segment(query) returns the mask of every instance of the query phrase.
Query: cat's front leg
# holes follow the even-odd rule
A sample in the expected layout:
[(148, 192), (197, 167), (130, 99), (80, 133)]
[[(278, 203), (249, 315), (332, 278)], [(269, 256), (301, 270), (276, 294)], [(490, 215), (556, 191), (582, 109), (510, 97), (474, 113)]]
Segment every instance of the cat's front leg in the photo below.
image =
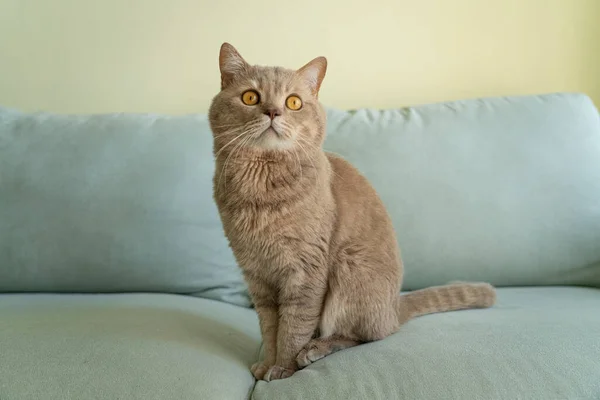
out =
[(263, 361), (258, 361), (251, 367), (251, 371), (256, 379), (261, 380), (269, 369), (271, 367), (275, 364), (277, 351), (277, 335), (278, 315), (276, 305), (262, 306), (255, 305), (255, 307), (258, 314), (263, 342), (265, 356)]
[(276, 363), (277, 345), (278, 317), (278, 307), (274, 300), (275, 294), (267, 287), (259, 282), (248, 281), (249, 288), (251, 293), (256, 311), (258, 315), (261, 333), (264, 349), (264, 361), (258, 361), (251, 367), (251, 371), (256, 379), (261, 380), (272, 365)]
[(264, 376), (264, 380), (269, 381), (288, 377), (298, 370), (296, 359), (298, 354), (307, 343), (311, 340), (320, 321), (320, 314), (325, 291), (325, 285), (321, 279), (313, 281), (282, 290), (280, 297), (278, 326), (277, 333), (277, 352), (275, 365), (271, 366)]

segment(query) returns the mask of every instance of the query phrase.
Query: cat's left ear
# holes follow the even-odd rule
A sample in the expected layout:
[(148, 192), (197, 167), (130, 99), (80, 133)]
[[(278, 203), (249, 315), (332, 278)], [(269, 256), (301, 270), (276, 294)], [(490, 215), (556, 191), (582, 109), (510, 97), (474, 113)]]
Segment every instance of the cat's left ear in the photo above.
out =
[(221, 89), (223, 89), (227, 86), (234, 80), (235, 76), (239, 74), (249, 67), (249, 65), (232, 45), (228, 43), (223, 43), (220, 49), (219, 60), (219, 64), (221, 75)]
[(309, 86), (314, 95), (318, 98), (318, 93), (322, 82), (325, 76), (327, 68), (327, 61), (325, 57), (318, 57), (308, 63), (297, 71)]

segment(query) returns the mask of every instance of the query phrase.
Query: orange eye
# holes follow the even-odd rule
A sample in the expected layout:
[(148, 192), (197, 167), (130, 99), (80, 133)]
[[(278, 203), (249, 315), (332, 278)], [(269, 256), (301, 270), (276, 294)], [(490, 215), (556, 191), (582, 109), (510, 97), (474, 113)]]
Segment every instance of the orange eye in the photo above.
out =
[(295, 95), (290, 95), (286, 100), (286, 107), (294, 111), (302, 109), (302, 101), (299, 97)]
[(242, 99), (243, 103), (250, 106), (255, 105), (259, 102), (259, 95), (256, 91), (252, 90), (248, 90), (242, 94)]

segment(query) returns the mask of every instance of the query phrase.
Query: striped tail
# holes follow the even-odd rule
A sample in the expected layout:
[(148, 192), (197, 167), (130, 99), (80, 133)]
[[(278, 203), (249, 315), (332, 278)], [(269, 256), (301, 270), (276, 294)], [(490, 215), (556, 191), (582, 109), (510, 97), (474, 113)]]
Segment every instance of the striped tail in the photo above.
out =
[(396, 308), (397, 313), (400, 324), (401, 324), (413, 318), (428, 314), (468, 309), (483, 308), (491, 307), (496, 302), (496, 292), (493, 286), (487, 283), (464, 283), (460, 282), (441, 286), (436, 286), (414, 291), (398, 297)]

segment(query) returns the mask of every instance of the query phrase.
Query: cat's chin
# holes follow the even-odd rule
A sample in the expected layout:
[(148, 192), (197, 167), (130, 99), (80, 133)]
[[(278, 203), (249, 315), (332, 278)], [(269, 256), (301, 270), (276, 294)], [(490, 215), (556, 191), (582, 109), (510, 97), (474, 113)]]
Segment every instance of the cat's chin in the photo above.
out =
[(261, 149), (268, 150), (285, 150), (291, 148), (294, 142), (289, 138), (284, 137), (277, 132), (273, 127), (268, 127), (255, 141), (255, 146)]

